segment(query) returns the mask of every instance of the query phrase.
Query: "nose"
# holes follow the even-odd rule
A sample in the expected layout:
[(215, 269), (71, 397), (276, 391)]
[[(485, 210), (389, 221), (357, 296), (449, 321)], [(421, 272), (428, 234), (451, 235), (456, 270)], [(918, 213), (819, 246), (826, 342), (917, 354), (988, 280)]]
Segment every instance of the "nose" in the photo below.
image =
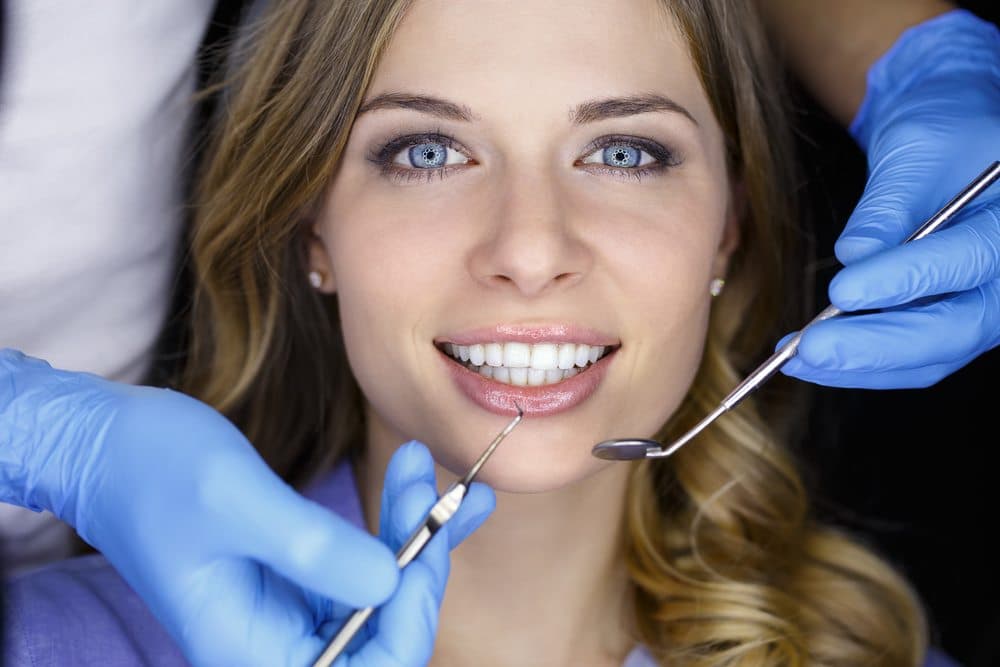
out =
[(478, 282), (492, 289), (509, 290), (526, 297), (537, 296), (578, 283), (586, 274), (592, 262), (592, 255), (574, 228), (567, 192), (561, 191), (556, 178), (538, 169), (507, 176), (505, 183), (496, 192), (492, 211), (482, 223), (483, 235), (468, 257), (469, 271)]

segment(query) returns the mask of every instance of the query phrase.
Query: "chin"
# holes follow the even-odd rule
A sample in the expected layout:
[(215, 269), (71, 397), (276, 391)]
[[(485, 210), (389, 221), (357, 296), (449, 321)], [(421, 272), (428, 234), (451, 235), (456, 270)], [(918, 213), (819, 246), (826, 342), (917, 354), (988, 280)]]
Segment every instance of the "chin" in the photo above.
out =
[[(483, 467), (476, 479), (501, 493), (531, 494), (555, 491), (583, 480), (611, 466), (615, 463), (601, 460), (589, 454), (593, 443), (587, 442), (564, 443), (516, 437), (516, 428), (505, 441), (500, 444), (492, 456)], [(481, 452), (462, 451), (460, 455), (450, 456), (444, 453), (433, 452), (436, 460), (456, 477), (465, 473)]]

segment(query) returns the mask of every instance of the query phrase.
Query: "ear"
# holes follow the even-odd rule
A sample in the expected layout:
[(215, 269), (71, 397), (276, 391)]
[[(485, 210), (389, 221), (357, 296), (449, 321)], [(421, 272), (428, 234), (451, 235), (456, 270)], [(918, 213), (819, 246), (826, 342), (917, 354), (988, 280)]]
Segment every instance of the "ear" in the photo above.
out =
[(322, 235), (320, 225), (316, 222), (309, 222), (305, 227), (305, 237), (307, 264), (307, 272), (317, 271), (322, 277), (322, 283), (316, 290), (325, 294), (333, 294), (336, 290), (336, 281), (330, 254)]
[(734, 181), (731, 190), (731, 194), (726, 214), (726, 218), (720, 239), (713, 267), (713, 275), (717, 277), (726, 277), (730, 258), (739, 245), (741, 238), (741, 227), (747, 210), (746, 191), (742, 181)]

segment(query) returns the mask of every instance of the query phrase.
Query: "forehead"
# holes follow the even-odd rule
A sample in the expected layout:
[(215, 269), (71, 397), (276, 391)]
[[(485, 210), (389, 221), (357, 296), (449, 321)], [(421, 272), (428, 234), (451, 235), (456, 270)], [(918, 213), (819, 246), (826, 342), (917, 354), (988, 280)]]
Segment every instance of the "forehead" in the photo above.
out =
[(618, 94), (663, 93), (686, 107), (699, 123), (712, 123), (711, 112), (684, 40), (660, 0), (416, 0), (409, 6), (379, 65), (369, 89), (368, 97), (392, 90), (436, 94), (459, 101), (487, 119), (491, 112), (530, 114), (564, 114), (579, 101)]

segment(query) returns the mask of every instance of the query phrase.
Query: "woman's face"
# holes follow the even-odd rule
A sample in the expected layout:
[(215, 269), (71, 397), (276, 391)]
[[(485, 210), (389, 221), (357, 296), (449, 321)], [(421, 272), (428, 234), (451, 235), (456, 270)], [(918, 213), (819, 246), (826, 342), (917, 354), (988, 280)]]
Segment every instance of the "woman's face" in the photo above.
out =
[(393, 446), (412, 438), (427, 443), (439, 462), (456, 474), (463, 472), (515, 412), (515, 400), (526, 410), (525, 420), (485, 467), (481, 478), (502, 491), (544, 491), (578, 480), (609, 464), (591, 457), (591, 446), (608, 438), (653, 435), (681, 403), (698, 367), (707, 327), (711, 278), (722, 276), (737, 236), (732, 189), (726, 173), (722, 136), (680, 34), (656, 1), (417, 0), (406, 14), (377, 69), (317, 223), (309, 262), (326, 275), (323, 290), (337, 293), (349, 362), (368, 402), (369, 438)]

